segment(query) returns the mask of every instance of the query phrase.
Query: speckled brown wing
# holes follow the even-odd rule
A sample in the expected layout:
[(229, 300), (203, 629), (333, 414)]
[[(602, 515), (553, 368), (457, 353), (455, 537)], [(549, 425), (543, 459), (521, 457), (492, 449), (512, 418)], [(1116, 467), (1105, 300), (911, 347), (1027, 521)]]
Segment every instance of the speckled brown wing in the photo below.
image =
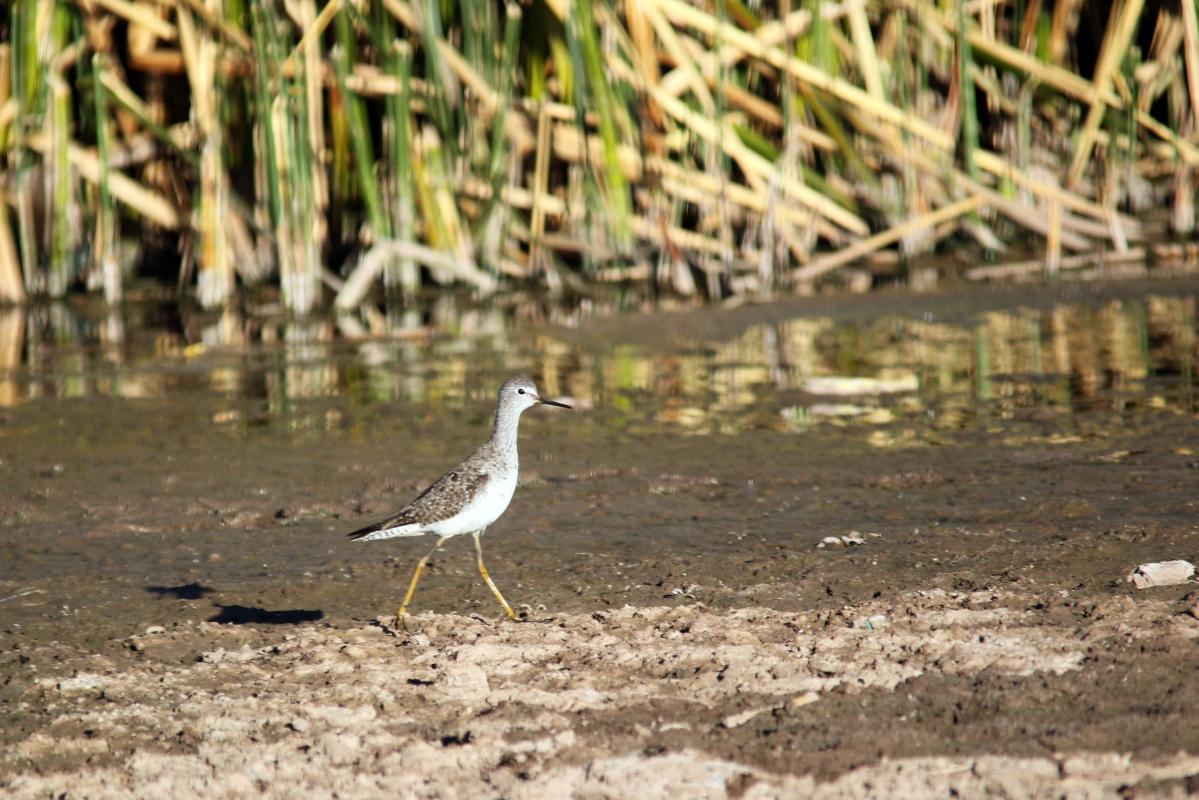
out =
[[(431, 525), (454, 516), (462, 509), (468, 498), (481, 491), (490, 477), (488, 473), (475, 467), (468, 462), (446, 473), (426, 489), (409, 504), (394, 515), (374, 524), (348, 534), (350, 540), (359, 540), (379, 532), (410, 525)], [(413, 530), (414, 535), (421, 531)]]

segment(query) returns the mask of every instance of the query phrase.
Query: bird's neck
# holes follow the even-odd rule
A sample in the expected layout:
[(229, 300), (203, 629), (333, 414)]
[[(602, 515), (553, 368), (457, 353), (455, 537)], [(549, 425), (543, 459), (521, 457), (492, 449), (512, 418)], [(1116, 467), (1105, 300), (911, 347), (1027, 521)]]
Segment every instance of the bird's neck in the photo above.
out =
[(504, 451), (516, 452), (520, 413), (501, 413), (497, 411), (494, 422), (493, 432), (490, 442), (493, 448)]

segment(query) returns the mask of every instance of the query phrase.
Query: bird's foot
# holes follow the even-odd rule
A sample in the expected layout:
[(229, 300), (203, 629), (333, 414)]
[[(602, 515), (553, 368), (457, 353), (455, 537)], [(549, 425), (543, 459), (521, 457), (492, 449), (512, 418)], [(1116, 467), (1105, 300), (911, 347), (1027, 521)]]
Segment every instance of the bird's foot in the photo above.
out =
[(405, 609), (401, 609), (394, 617), (385, 617), (381, 615), (377, 617), (375, 623), (388, 634), (394, 636), (404, 636), (409, 633), (406, 622), (407, 614)]

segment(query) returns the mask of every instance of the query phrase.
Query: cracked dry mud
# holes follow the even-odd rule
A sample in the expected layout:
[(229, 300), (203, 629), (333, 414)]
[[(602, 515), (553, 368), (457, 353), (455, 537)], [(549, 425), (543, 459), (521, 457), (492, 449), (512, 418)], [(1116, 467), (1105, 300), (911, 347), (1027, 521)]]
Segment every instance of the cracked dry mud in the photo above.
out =
[[(131, 638), (130, 645), (143, 652), (196, 650), (192, 663), (170, 664), (154, 660), (123, 670), (97, 655), (77, 674), (34, 680), (22, 702), (53, 708), (55, 723), (12, 747), (3, 758), (6, 793), (13, 797), (244, 796), (581, 797), (781, 797), (860, 798), (880, 796), (1110, 797), (1139, 786), (1141, 795), (1180, 796), (1193, 789), (1199, 758), (1182, 752), (1148, 758), (1102, 749), (1036, 756), (914, 753), (838, 767), (830, 780), (812, 772), (802, 732), (824, 728), (848, 706), (860, 705), (866, 729), (872, 714), (895, 715), (873, 701), (883, 693), (895, 696), (914, 723), (924, 708), (909, 692), (917, 682), (990, 680), (1068, 683), (1087, 679), (1088, 664), (1110, 649), (1194, 650), (1199, 621), (1166, 602), (1117, 598), (1086, 608), (1083, 626), (1045, 624), (1054, 600), (1027, 609), (1027, 594), (930, 590), (828, 611), (791, 613), (758, 608), (715, 612), (701, 606), (621, 608), (594, 614), (560, 614), (517, 625), (431, 611), (414, 616), (409, 631), (391, 635), (384, 622), (341, 630), (310, 624), (261, 647), (219, 624), (184, 625)], [(752, 741), (799, 736), (799, 747), (763, 748)], [(878, 719), (880, 744), (888, 742), (896, 719)]]

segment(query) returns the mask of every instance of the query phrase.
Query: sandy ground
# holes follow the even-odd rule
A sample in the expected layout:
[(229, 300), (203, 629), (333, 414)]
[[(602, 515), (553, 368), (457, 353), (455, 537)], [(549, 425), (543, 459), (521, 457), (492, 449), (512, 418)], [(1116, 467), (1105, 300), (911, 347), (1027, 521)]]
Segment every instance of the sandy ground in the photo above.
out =
[[(407, 631), (391, 631), (387, 620), (347, 629), (301, 624), (261, 647), (252, 631), (206, 622), (151, 629), (125, 643), (145, 660), (123, 670), (101, 655), (73, 673), (31, 680), (22, 703), (42, 708), (54, 721), (6, 751), (1, 762), (4, 794), (13, 797), (381, 797), (821, 797), (1179, 797), (1199, 789), (1199, 756), (1177, 751), (1146, 758), (1108, 749), (1078, 749), (1036, 756), (943, 753), (874, 758), (825, 779), (819, 773), (829, 720), (858, 705), (854, 735), (867, 738), (879, 714), (880, 749), (894, 749), (891, 731), (926, 712), (911, 687), (932, 680), (1096, 681), (1097, 653), (1113, 649), (1146, 653), (1195, 649), (1199, 620), (1173, 602), (1122, 596), (1085, 608), (1086, 623), (1053, 611), (1055, 600), (1021, 593), (930, 590), (823, 612), (787, 613), (763, 609), (712, 612), (702, 606), (622, 608), (602, 613), (544, 616), (520, 624), (426, 611), (411, 618)], [(155, 651), (192, 654), (188, 664), (153, 658)], [(962, 707), (960, 725), (980, 712)]]

